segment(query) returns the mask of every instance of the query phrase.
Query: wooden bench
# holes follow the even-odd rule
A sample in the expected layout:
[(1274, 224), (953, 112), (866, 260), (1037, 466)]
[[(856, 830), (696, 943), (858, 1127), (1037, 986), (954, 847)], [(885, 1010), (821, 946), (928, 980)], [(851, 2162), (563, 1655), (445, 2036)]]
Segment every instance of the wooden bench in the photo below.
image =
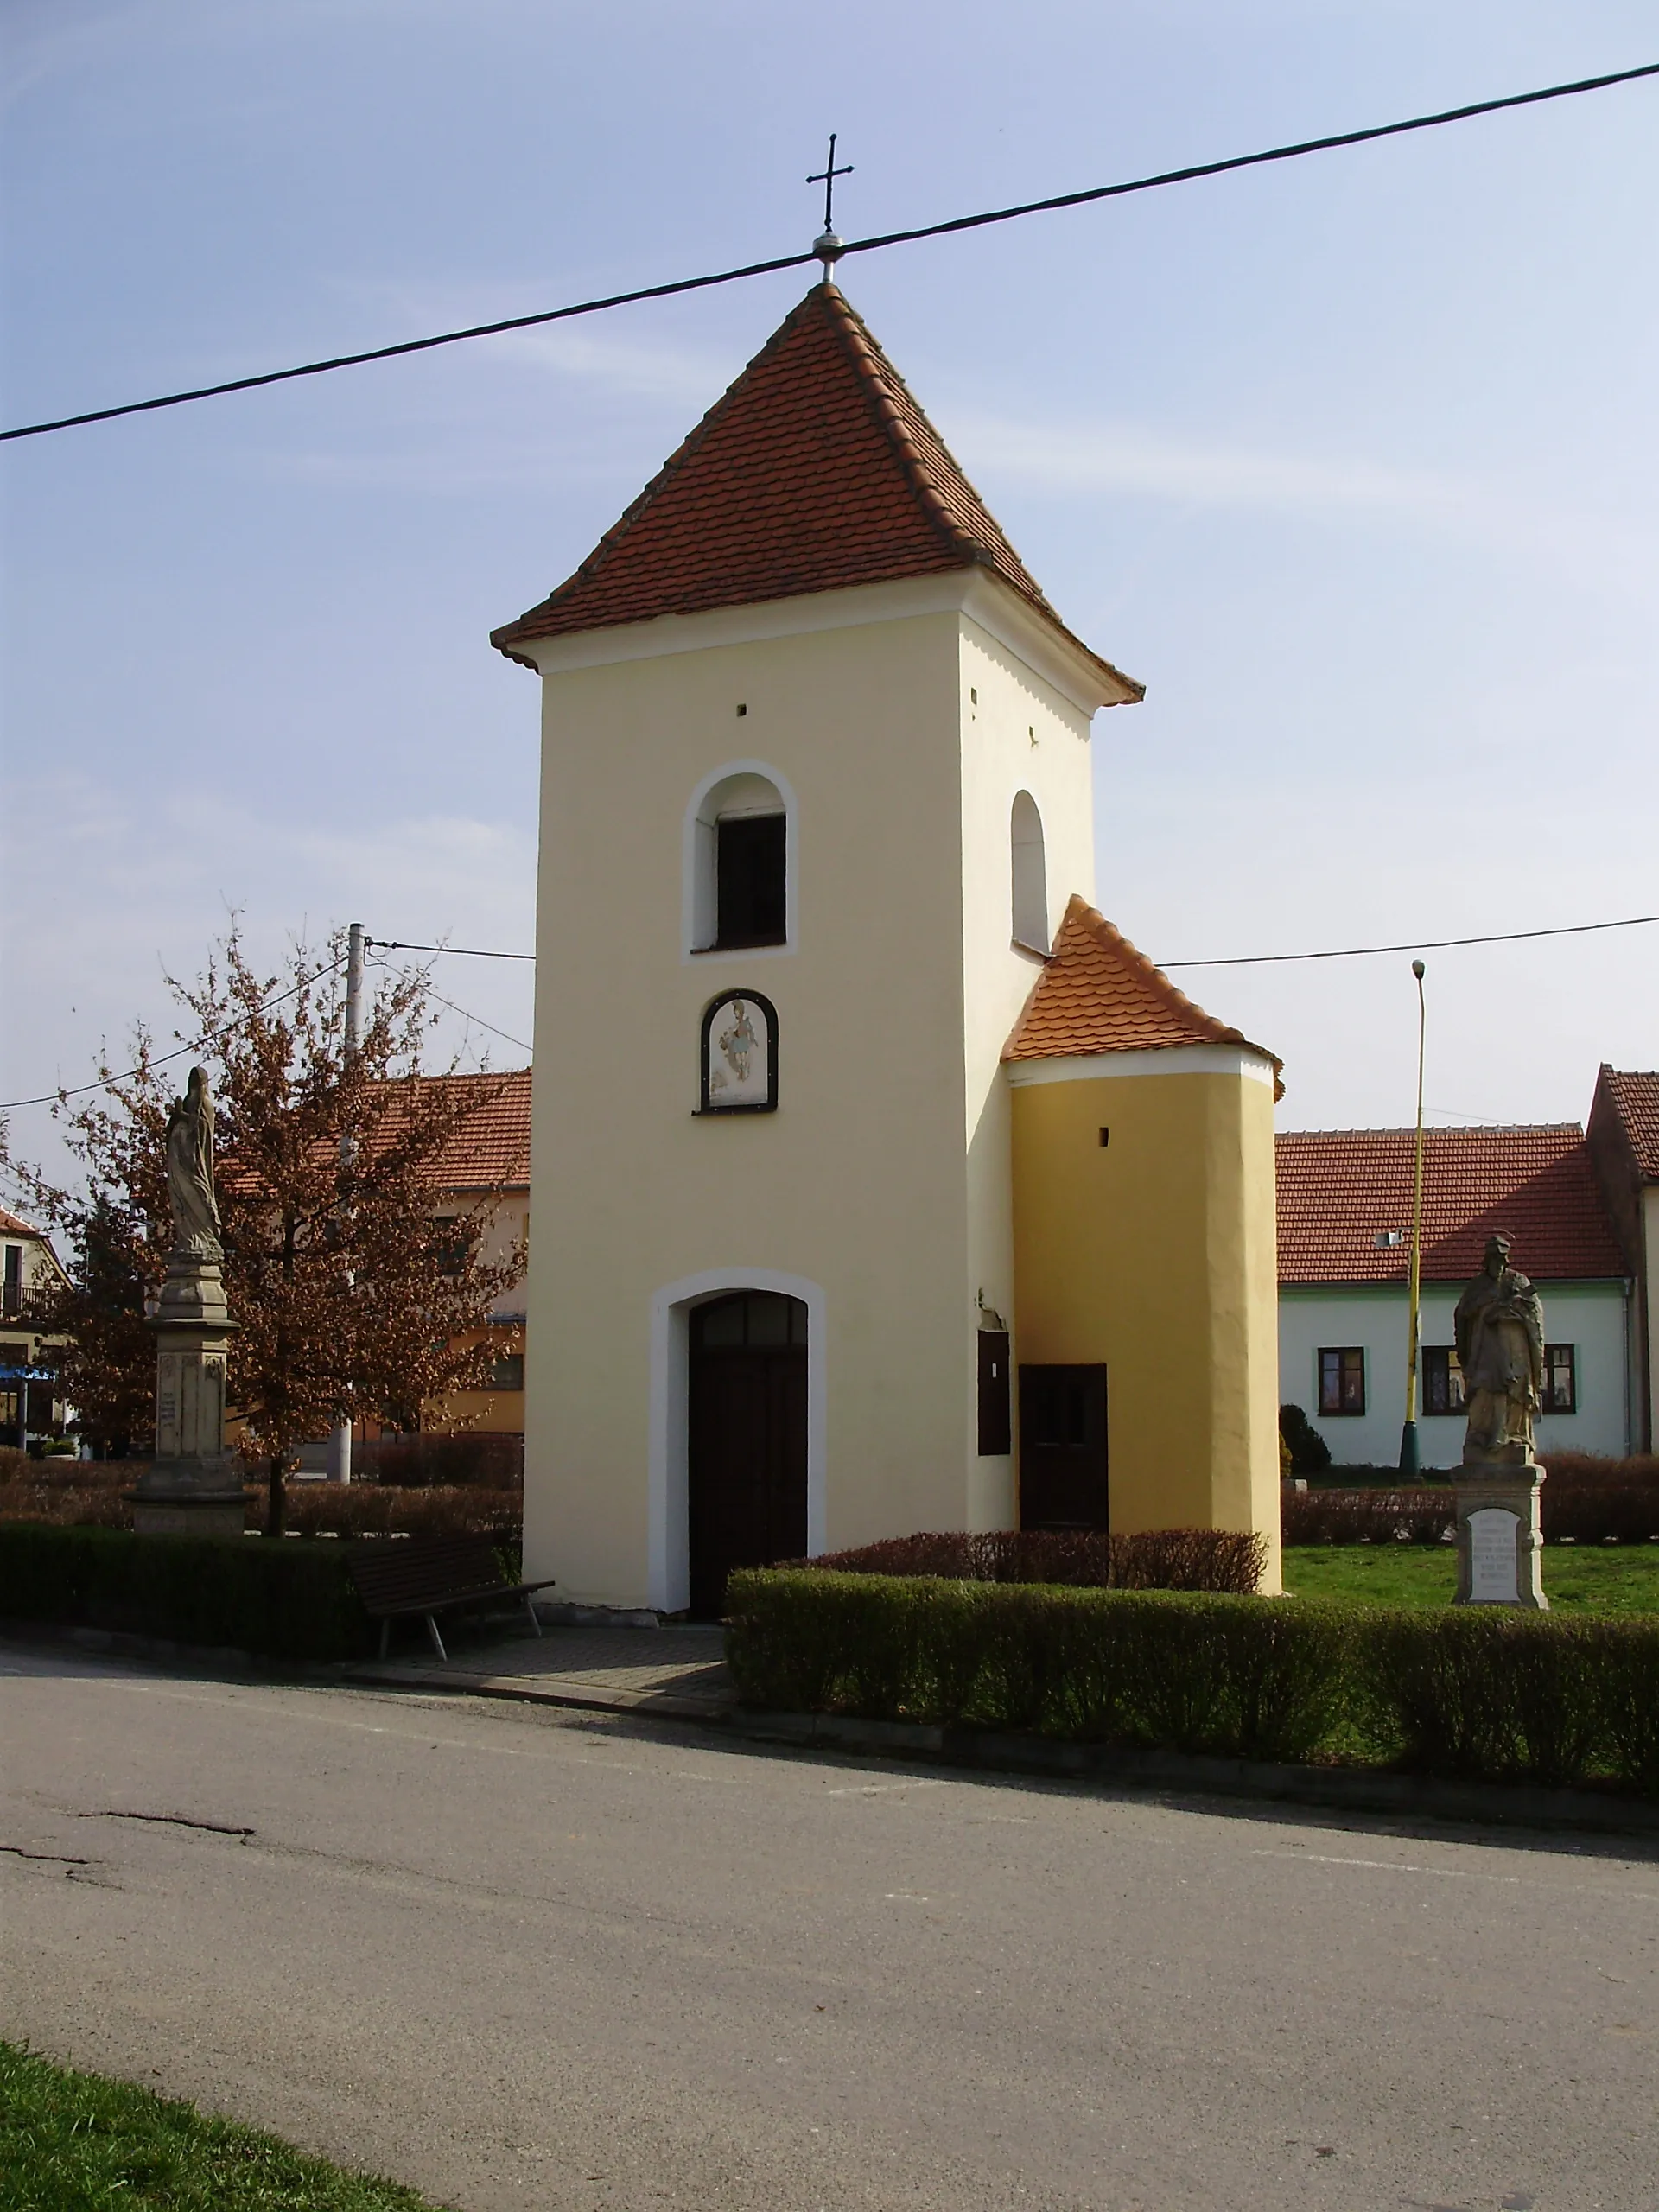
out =
[(386, 1658), (392, 1621), (402, 1617), (423, 1617), (434, 1650), (442, 1661), (448, 1656), (436, 1620), (437, 1613), (505, 1600), (521, 1600), (535, 1634), (543, 1634), (532, 1605), (533, 1592), (553, 1586), (553, 1579), (515, 1585), (508, 1580), (490, 1538), (482, 1535), (384, 1539), (353, 1545), (349, 1560), (351, 1576), (367, 1613), (381, 1622), (379, 1656)]

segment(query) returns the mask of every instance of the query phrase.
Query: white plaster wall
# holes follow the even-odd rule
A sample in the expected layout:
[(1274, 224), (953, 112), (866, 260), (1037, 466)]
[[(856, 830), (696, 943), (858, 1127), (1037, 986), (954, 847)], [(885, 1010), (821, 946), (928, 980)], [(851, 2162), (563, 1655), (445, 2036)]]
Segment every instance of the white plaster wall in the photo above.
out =
[[(976, 1375), (971, 1362), (980, 1297), (1013, 1325), (1014, 1308), (1009, 1102), (1001, 1052), (1044, 963), (1037, 954), (1013, 944), (1011, 820), (1016, 794), (1030, 793), (1043, 824), (1050, 942), (1072, 893), (1093, 899), (1093, 836), (1089, 713), (966, 613), (962, 619), (960, 662), (963, 1094), (967, 1154), (967, 1271), (961, 1313), (971, 1361), (965, 1374), (970, 1445), (976, 1423)], [(968, 1525), (982, 1529), (1011, 1526), (1016, 1511), (1013, 1456), (979, 1457), (969, 1461)]]
[[(1281, 1287), (1279, 1299), (1280, 1402), (1300, 1404), (1340, 1464), (1396, 1465), (1405, 1410), (1408, 1303), (1404, 1288), (1358, 1286), (1332, 1288)], [(1548, 1341), (1577, 1345), (1577, 1414), (1541, 1416), (1536, 1427), (1540, 1456), (1547, 1459), (1550, 1447), (1620, 1455), (1629, 1451), (1629, 1376), (1624, 1286), (1615, 1281), (1573, 1285), (1539, 1283)], [(1367, 1412), (1362, 1416), (1320, 1417), (1318, 1413), (1318, 1352), (1319, 1348), (1363, 1345), (1367, 1355)], [(1452, 1466), (1460, 1460), (1465, 1423), (1462, 1416), (1427, 1415), (1419, 1403), (1419, 1449), (1423, 1466)], [(1421, 1292), (1421, 1339), (1424, 1344), (1450, 1344), (1459, 1287), (1430, 1285)]]
[[(541, 836), (527, 1411), (526, 1571), (558, 1576), (562, 1596), (615, 1604), (670, 1603), (676, 1577), (652, 1535), (651, 1378), (653, 1312), (666, 1287), (709, 1274), (798, 1277), (821, 1287), (823, 1321), (808, 1357), (844, 1379), (827, 1419), (829, 1543), (963, 1520), (965, 1211), (961, 1147), (962, 1008), (955, 610), (906, 619), (696, 646), (717, 625), (677, 622), (685, 651), (555, 670), (546, 676)], [(738, 756), (768, 763), (796, 796), (797, 935), (787, 952), (689, 955), (683, 948), (682, 854), (687, 801), (708, 772)], [(699, 1021), (709, 997), (747, 982), (774, 1001), (779, 1022), (779, 1111), (769, 1116), (697, 1116)]]

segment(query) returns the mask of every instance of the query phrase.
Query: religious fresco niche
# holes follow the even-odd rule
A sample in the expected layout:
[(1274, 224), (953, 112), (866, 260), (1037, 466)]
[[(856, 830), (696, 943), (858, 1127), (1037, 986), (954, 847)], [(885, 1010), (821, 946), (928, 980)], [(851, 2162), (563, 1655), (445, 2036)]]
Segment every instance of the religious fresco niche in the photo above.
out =
[(701, 1048), (701, 1112), (705, 1114), (737, 1111), (764, 1112), (777, 1109), (777, 1014), (770, 1001), (758, 993), (740, 990), (726, 993), (711, 1003), (702, 1017)]

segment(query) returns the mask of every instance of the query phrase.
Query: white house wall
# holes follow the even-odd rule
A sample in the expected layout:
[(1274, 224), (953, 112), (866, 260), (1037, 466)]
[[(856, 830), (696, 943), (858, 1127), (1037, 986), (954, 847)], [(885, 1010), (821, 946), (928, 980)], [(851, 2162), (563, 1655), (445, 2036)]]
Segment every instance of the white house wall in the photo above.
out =
[[(1403, 1287), (1281, 1287), (1279, 1303), (1280, 1400), (1300, 1405), (1329, 1446), (1336, 1464), (1392, 1465), (1397, 1461), (1405, 1410), (1408, 1303)], [(1569, 1285), (1539, 1282), (1547, 1341), (1576, 1345), (1578, 1412), (1571, 1415), (1542, 1415), (1536, 1425), (1540, 1457), (1547, 1460), (1550, 1448), (1622, 1456), (1630, 1449), (1628, 1299), (1623, 1283), (1615, 1281)], [(1321, 1348), (1355, 1346), (1365, 1351), (1366, 1411), (1363, 1415), (1319, 1416), (1317, 1357)], [(1461, 1459), (1464, 1417), (1427, 1414), (1419, 1406), (1419, 1446), (1423, 1467), (1452, 1467)], [(1433, 1285), (1422, 1292), (1421, 1341), (1426, 1345), (1451, 1344), (1459, 1287)]]

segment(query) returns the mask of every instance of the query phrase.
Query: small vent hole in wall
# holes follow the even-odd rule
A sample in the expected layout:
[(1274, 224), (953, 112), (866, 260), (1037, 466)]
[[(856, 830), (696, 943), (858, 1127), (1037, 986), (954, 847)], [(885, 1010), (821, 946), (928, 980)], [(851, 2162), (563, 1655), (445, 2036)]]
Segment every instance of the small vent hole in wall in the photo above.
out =
[(1098, 1141), (1101, 1148), (1107, 1148), (1109, 1142), (1109, 1128), (1106, 1127), (1101, 1127), (1098, 1131)]
[(741, 718), (747, 716), (747, 703), (739, 702), (736, 707), (735, 711), (737, 717)]
[(978, 702), (976, 687), (970, 687), (970, 703), (976, 705)]

